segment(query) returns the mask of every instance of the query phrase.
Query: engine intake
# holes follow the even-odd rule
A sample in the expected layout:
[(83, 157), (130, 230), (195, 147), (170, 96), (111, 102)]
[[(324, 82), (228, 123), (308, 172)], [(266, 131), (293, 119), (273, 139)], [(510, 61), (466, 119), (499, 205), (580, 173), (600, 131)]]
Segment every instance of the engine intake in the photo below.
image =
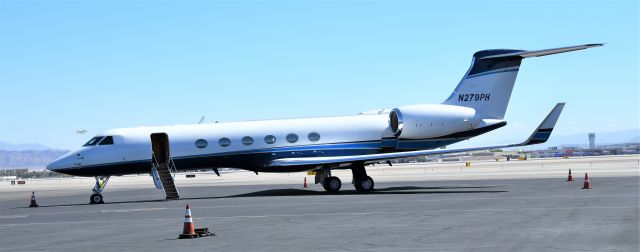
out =
[(401, 133), (403, 126), (403, 120), (401, 111), (397, 108), (396, 108), (391, 111), (389, 115), (390, 127), (391, 131), (395, 136), (399, 136)]

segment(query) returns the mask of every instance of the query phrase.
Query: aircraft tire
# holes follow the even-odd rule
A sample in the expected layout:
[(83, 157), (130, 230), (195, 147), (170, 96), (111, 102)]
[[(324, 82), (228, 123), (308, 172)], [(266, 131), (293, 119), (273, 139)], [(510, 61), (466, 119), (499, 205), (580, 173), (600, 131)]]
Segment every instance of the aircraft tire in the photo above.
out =
[(369, 176), (367, 176), (364, 180), (357, 184), (354, 184), (354, 186), (357, 192), (369, 192), (374, 190), (374, 180)]
[(104, 197), (100, 194), (99, 194), (95, 193), (97, 194), (92, 194), (90, 197), (90, 204), (102, 204), (104, 203), (103, 198)]
[(324, 179), (323, 185), (324, 189), (328, 192), (333, 193), (337, 192), (340, 190), (341, 186), (341, 180), (337, 177), (328, 177)]

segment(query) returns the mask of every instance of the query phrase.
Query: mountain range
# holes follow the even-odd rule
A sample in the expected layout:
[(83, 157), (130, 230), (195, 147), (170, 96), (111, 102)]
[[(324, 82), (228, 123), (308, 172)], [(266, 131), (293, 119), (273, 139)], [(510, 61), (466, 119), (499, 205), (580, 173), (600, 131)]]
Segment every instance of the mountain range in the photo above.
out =
[(0, 141), (0, 150), (13, 151), (35, 150), (46, 150), (53, 149), (46, 146), (36, 143), (32, 143), (14, 144), (6, 142)]
[(43, 150), (19, 150), (15, 151), (7, 150), (0, 150), (0, 169), (43, 169), (52, 161), (59, 157), (68, 152), (64, 150), (54, 150), (47, 149)]

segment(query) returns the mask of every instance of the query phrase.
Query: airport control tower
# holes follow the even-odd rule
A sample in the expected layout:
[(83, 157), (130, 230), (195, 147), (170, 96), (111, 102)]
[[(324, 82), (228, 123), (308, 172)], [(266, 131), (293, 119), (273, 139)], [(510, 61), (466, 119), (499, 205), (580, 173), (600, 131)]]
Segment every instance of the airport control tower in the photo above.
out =
[(595, 149), (595, 133), (590, 133), (588, 134), (589, 142), (589, 148), (591, 149)]

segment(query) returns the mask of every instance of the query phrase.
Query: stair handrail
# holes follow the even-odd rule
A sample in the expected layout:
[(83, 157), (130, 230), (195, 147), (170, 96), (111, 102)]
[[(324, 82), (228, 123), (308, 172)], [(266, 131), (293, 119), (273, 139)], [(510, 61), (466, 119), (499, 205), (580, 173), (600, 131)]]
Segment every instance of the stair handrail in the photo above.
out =
[(176, 168), (175, 163), (172, 157), (170, 155), (169, 160), (171, 165), (169, 166), (170, 170), (174, 176), (177, 172), (177, 166)]
[[(170, 155), (169, 158), (169, 163), (167, 166), (171, 174), (171, 178), (173, 181), (176, 173), (177, 173), (177, 169), (175, 166), (175, 164), (172, 157)], [(156, 157), (154, 152), (152, 150), (152, 165), (153, 165), (157, 168), (159, 167), (159, 163), (157, 158)], [(154, 161), (155, 159), (155, 163)]]
[(158, 166), (159, 168), (159, 164), (154, 152), (152, 150), (152, 158), (151, 162), (153, 166), (157, 168)]

